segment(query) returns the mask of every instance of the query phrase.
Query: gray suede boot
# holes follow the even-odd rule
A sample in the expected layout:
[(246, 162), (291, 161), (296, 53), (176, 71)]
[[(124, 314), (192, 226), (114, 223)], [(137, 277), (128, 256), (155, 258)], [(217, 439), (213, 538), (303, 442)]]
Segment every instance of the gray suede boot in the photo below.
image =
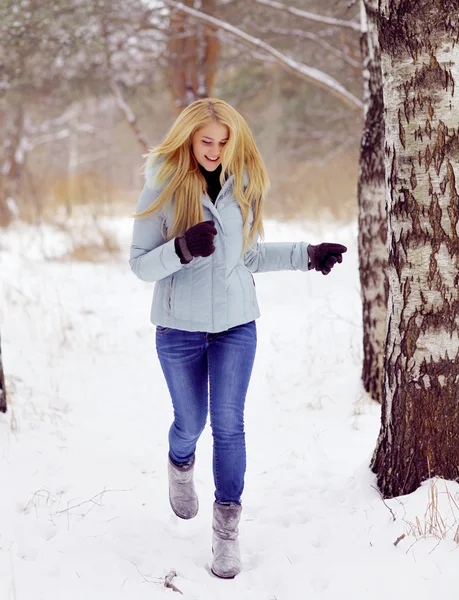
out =
[(227, 505), (214, 502), (213, 509), (213, 537), (212, 541), (213, 561), (211, 569), (213, 574), (221, 578), (234, 578), (242, 569), (238, 538), (238, 526), (242, 509), (242, 505)]
[(199, 504), (193, 481), (193, 477), (195, 460), (195, 455), (190, 463), (183, 466), (177, 466), (168, 457), (169, 494), (170, 503), (173, 511), (179, 517), (183, 519), (191, 519), (197, 515)]

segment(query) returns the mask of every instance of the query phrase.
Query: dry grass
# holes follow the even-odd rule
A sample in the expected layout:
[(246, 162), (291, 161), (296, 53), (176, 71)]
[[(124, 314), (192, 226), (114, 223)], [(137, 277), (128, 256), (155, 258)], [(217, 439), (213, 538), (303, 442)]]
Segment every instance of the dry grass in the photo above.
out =
[(459, 498), (452, 495), (448, 489), (445, 481), (441, 480), (444, 484), (445, 491), (439, 493), (438, 486), (439, 478), (432, 478), (430, 482), (428, 503), (423, 516), (421, 517), (416, 516), (414, 523), (407, 521), (407, 533), (414, 536), (418, 540), (422, 538), (433, 537), (440, 541), (448, 537), (452, 537), (455, 543), (459, 545)]
[[(276, 156), (266, 157), (266, 163), (271, 181), (271, 188), (265, 208), (265, 217), (283, 220), (306, 219), (314, 220), (326, 217), (346, 222), (357, 217), (357, 188), (359, 152), (358, 145), (354, 143), (344, 150), (331, 157), (319, 156), (316, 161), (295, 162), (283, 159), (281, 151)], [(74, 178), (64, 177), (49, 179), (45, 177), (33, 190), (29, 190), (27, 197), (21, 205), (21, 218), (30, 223), (44, 222), (55, 223), (59, 214), (68, 219), (83, 207), (97, 207), (98, 215), (128, 214), (134, 212), (137, 199), (140, 193), (143, 182), (139, 164), (138, 182), (127, 189), (99, 173), (88, 171), (79, 172)]]
[(81, 240), (74, 240), (72, 248), (60, 258), (63, 261), (92, 262), (94, 263), (109, 260), (120, 253), (120, 246), (118, 241), (112, 233), (107, 231), (98, 231), (99, 236), (97, 241), (93, 239)]
[(55, 225), (66, 221), (76, 215), (91, 214), (95, 217), (102, 216), (113, 216), (119, 209), (119, 205), (131, 204), (134, 210), (136, 201), (140, 191), (141, 183), (138, 190), (127, 190), (99, 174), (88, 171), (84, 171), (71, 178), (62, 176), (51, 180), (45, 177), (34, 188), (25, 190), (25, 196), (20, 205), (21, 220), (31, 224), (47, 223)]
[[(35, 178), (35, 185), (21, 205), (21, 219), (31, 224), (48, 224), (64, 233), (69, 241), (59, 259), (64, 261), (97, 262), (112, 260), (121, 251), (117, 236), (103, 223), (103, 217), (119, 217), (129, 220), (134, 212), (143, 181), (139, 166), (138, 184), (133, 184), (130, 189), (124, 189), (109, 178), (92, 171), (81, 171), (72, 178), (52, 178), (51, 173), (44, 174), (40, 182)], [(283, 220), (330, 220), (347, 222), (357, 217), (357, 204), (358, 147), (354, 144), (334, 156), (311, 162), (299, 163), (282, 159), (282, 152), (266, 161), (272, 184), (264, 212), (265, 217)]]
[[(47, 256), (48, 260), (56, 260), (64, 262), (78, 261), (96, 263), (110, 261), (119, 256), (121, 249), (117, 234), (103, 223), (105, 215), (97, 215), (98, 207), (79, 207), (75, 212), (75, 217), (67, 218), (58, 210), (55, 215), (55, 220), (47, 223), (64, 235), (65, 240), (65, 248), (60, 252)], [(124, 209), (124, 216), (129, 217)]]
[(267, 216), (283, 220), (307, 219), (314, 220), (321, 219), (325, 217), (332, 220), (347, 221), (357, 218), (358, 147), (354, 146), (324, 162), (312, 162), (294, 165), (285, 164), (280, 161), (268, 166), (272, 183), (265, 212)]

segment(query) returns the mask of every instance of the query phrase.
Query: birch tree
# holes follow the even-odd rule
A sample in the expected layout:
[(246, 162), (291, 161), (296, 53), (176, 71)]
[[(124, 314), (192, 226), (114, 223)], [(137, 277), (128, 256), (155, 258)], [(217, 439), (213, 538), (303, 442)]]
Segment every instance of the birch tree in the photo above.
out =
[(389, 497), (410, 493), (432, 475), (455, 481), (459, 475), (459, 294), (459, 254), (458, 225), (459, 217), (457, 179), (459, 172), (459, 95), (458, 0), (380, 0), (378, 26), (382, 57), (383, 86), (385, 110), (385, 146), (388, 219), (388, 273), (389, 291), (386, 348), (386, 369), (381, 430), (372, 462), (382, 494)]
[(362, 30), (361, 42), (363, 65), (365, 119), (360, 154), (358, 192), (359, 216), (359, 234), (358, 239), (359, 261), (363, 316), (363, 357), (362, 378), (365, 389), (375, 401), (381, 402), (384, 376), (384, 368), (383, 364), (387, 307), (387, 232), (385, 200), (384, 153), (384, 123), (381, 60), (376, 21), (378, 0), (361, 0)]

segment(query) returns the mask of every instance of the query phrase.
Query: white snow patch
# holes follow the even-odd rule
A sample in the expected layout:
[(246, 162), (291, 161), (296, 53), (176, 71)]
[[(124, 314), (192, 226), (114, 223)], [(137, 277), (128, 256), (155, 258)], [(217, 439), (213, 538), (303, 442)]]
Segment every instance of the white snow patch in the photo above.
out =
[[(349, 251), (329, 276), (301, 271), (255, 275), (262, 316), (258, 321), (258, 351), (247, 402), (246, 421), (248, 464), (240, 537), (244, 571), (233, 581), (221, 581), (210, 575), (213, 486), (211, 470), (211, 434), (208, 426), (199, 442), (195, 480), (200, 498), (199, 516), (188, 522), (175, 518), (167, 504), (167, 433), (173, 415), (167, 389), (155, 352), (154, 331), (148, 320), (153, 285), (138, 281), (128, 268), (128, 254), (132, 223), (129, 218), (110, 223), (122, 244), (122, 257), (110, 264), (64, 263), (53, 260), (68, 251), (69, 239), (50, 228), (35, 230), (19, 224), (2, 235), (0, 251), (2, 301), (0, 328), (10, 399), (9, 413), (0, 416), (0, 598), (21, 600), (126, 599), (176, 598), (174, 591), (163, 587), (163, 578), (173, 569), (178, 573), (173, 582), (188, 600), (265, 600), (426, 598), (437, 596), (447, 600), (456, 598), (457, 545), (453, 540), (458, 521), (451, 498), (458, 502), (459, 485), (448, 482), (449, 498), (438, 481), (439, 509), (449, 527), (445, 541), (422, 531), (431, 490), (428, 482), (413, 494), (383, 503), (368, 466), (380, 427), (380, 409), (361, 389), (362, 330), (355, 226), (339, 227), (332, 223), (292, 224), (267, 223), (267, 241), (333, 241), (347, 244)], [(409, 534), (394, 547), (394, 542), (403, 534)]]

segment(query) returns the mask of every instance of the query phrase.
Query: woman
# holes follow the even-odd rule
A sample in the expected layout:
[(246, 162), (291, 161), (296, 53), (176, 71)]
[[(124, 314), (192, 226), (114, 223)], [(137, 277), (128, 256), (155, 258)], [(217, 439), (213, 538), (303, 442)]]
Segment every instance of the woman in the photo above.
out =
[(204, 428), (209, 410), (213, 439), (213, 467), (215, 498), (213, 506), (212, 571), (217, 577), (232, 578), (241, 571), (238, 534), (246, 460), (244, 425), (244, 405), (254, 360), (257, 340), (255, 319), (260, 316), (252, 272), (316, 269), (327, 275), (337, 261), (341, 263), (346, 247), (338, 244), (264, 243), (257, 241), (263, 235), (262, 208), (269, 184), (266, 170), (246, 121), (236, 110), (222, 100), (207, 98), (195, 102), (182, 111), (161, 144), (146, 156), (146, 182), (138, 203), (130, 257), (131, 270), (142, 280), (156, 282), (150, 319), (156, 326), (156, 344), (158, 356), (172, 400), (174, 417), (169, 433), (168, 475), (170, 505), (179, 518), (190, 519), (198, 513), (198, 500), (193, 481), (196, 444)]

